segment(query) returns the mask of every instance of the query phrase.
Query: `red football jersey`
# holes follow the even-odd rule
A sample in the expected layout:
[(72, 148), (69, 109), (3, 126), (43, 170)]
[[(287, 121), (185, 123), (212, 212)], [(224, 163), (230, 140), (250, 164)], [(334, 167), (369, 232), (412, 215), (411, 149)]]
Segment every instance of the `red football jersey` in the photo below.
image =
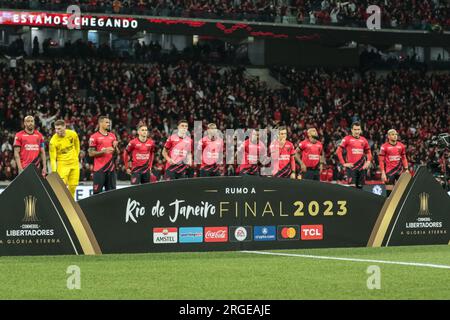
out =
[[(133, 172), (137, 172), (144, 173), (151, 169), (154, 157), (155, 149), (155, 145), (154, 141), (149, 137), (144, 143), (139, 138), (135, 138), (129, 142), (126, 148), (125, 152), (131, 155), (132, 164), (132, 168), (131, 168)], [(128, 165), (128, 156), (124, 161)]]
[[(371, 161), (372, 157), (370, 147), (366, 139), (360, 135), (359, 139), (349, 135), (349, 136), (344, 137), (338, 149), (337, 153), (341, 164), (350, 163), (354, 164), (353, 170), (359, 170), (363, 167), (367, 155), (367, 161)], [(342, 149), (345, 149), (347, 154), (346, 155), (347, 160), (345, 161), (342, 155)]]
[(251, 172), (254, 173), (259, 169), (258, 162), (260, 155), (266, 155), (266, 148), (260, 140), (257, 144), (251, 142), (249, 138), (244, 142), (243, 147), (242, 156), (238, 154), (238, 161), (241, 161), (240, 166), (239, 164), (238, 172), (242, 172), (243, 170), (248, 171), (249, 168)]
[[(174, 134), (169, 137), (164, 146), (167, 150), (170, 157), (175, 163), (176, 166), (185, 168), (187, 166), (186, 161), (188, 154), (192, 151), (193, 143), (191, 138), (187, 136), (183, 138), (178, 136), (177, 134)], [(169, 162), (167, 162), (165, 167), (166, 171), (171, 165)]]
[(319, 141), (315, 141), (317, 142), (313, 143), (308, 139), (306, 139), (299, 143), (299, 149), (301, 150), (302, 154), (302, 161), (308, 169), (309, 168), (317, 168), (320, 162), (320, 158), (323, 152), (323, 146), (321, 142)]
[[(96, 133), (92, 134), (89, 140), (89, 148), (93, 148), (99, 152), (104, 148), (113, 147), (113, 142), (118, 140), (114, 134), (110, 132), (106, 135), (104, 135), (99, 132), (94, 132)], [(103, 172), (109, 172), (114, 171), (115, 167), (113, 156), (113, 153), (106, 153), (101, 156), (95, 157), (94, 160), (94, 172), (100, 171)]]
[(219, 138), (212, 140), (207, 136), (206, 136), (201, 139), (198, 145), (198, 150), (201, 151), (201, 164), (200, 168), (202, 169), (206, 167), (221, 165), (223, 161), (223, 139)]
[(281, 148), (279, 140), (276, 140), (271, 143), (270, 147), (270, 152), (273, 170), (272, 169), (272, 174), (277, 176), (288, 177), (295, 169), (295, 162), (294, 158), (295, 152), (295, 148), (293, 144), (289, 141), (285, 141), (284, 145)]
[(401, 172), (403, 168), (407, 168), (408, 164), (406, 156), (406, 149), (405, 145), (398, 141), (395, 145), (393, 145), (386, 141), (381, 147), (379, 155), (379, 162), (381, 170), (386, 172), (389, 176)]
[(20, 147), (20, 159), (23, 170), (30, 164), (34, 164), (39, 168), (41, 163), (40, 158), (40, 152), (41, 148), (45, 148), (44, 137), (36, 129), (32, 134), (28, 134), (24, 129), (15, 135), (14, 143), (14, 147)]

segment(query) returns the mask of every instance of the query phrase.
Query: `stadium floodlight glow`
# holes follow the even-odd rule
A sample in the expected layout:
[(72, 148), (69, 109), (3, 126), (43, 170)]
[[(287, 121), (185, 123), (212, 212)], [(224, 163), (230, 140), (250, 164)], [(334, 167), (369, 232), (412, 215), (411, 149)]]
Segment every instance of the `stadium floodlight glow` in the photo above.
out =
[(99, 31), (95, 30), (89, 30), (88, 33), (96, 33)]
[(32, 27), (31, 30), (33, 31), (37, 31), (40, 29), (37, 27)]

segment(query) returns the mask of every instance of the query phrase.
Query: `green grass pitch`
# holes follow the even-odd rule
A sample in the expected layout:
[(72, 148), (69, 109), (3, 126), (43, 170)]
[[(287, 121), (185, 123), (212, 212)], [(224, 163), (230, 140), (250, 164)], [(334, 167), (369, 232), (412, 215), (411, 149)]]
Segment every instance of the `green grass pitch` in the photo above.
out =
[[(277, 256), (238, 252), (206, 252), (202, 253), (167, 253), (90, 256), (0, 257), (0, 299), (450, 299), (450, 269), (365, 262), (327, 260), (299, 257)], [(353, 259), (370, 259), (433, 264), (450, 266), (450, 246), (436, 246), (297, 250), (269, 251), (299, 254), (339, 257)], [(68, 290), (67, 285), (67, 267), (76, 264), (81, 270), (81, 290)], [(376, 264), (380, 269), (381, 288), (369, 290), (367, 286), (369, 275), (366, 268)]]

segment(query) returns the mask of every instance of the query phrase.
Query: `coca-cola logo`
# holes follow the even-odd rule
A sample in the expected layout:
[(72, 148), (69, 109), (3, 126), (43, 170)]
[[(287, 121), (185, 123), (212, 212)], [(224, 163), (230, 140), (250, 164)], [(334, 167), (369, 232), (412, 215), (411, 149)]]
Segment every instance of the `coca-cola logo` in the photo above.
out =
[(205, 227), (205, 242), (227, 242), (228, 240), (228, 228), (226, 227)]
[(225, 239), (226, 237), (226, 231), (224, 230), (220, 230), (215, 232), (209, 231), (206, 233), (206, 237), (209, 238)]

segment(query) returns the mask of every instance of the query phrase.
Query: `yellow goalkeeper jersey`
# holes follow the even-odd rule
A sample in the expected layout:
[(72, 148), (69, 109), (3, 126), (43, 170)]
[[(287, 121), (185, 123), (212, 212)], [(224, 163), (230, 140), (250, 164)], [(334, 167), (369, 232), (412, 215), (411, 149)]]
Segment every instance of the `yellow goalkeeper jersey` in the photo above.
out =
[(49, 148), (51, 167), (52, 171), (56, 173), (57, 166), (74, 166), (78, 165), (78, 160), (80, 149), (80, 144), (78, 136), (76, 132), (72, 130), (66, 129), (64, 137), (54, 134), (50, 141)]

